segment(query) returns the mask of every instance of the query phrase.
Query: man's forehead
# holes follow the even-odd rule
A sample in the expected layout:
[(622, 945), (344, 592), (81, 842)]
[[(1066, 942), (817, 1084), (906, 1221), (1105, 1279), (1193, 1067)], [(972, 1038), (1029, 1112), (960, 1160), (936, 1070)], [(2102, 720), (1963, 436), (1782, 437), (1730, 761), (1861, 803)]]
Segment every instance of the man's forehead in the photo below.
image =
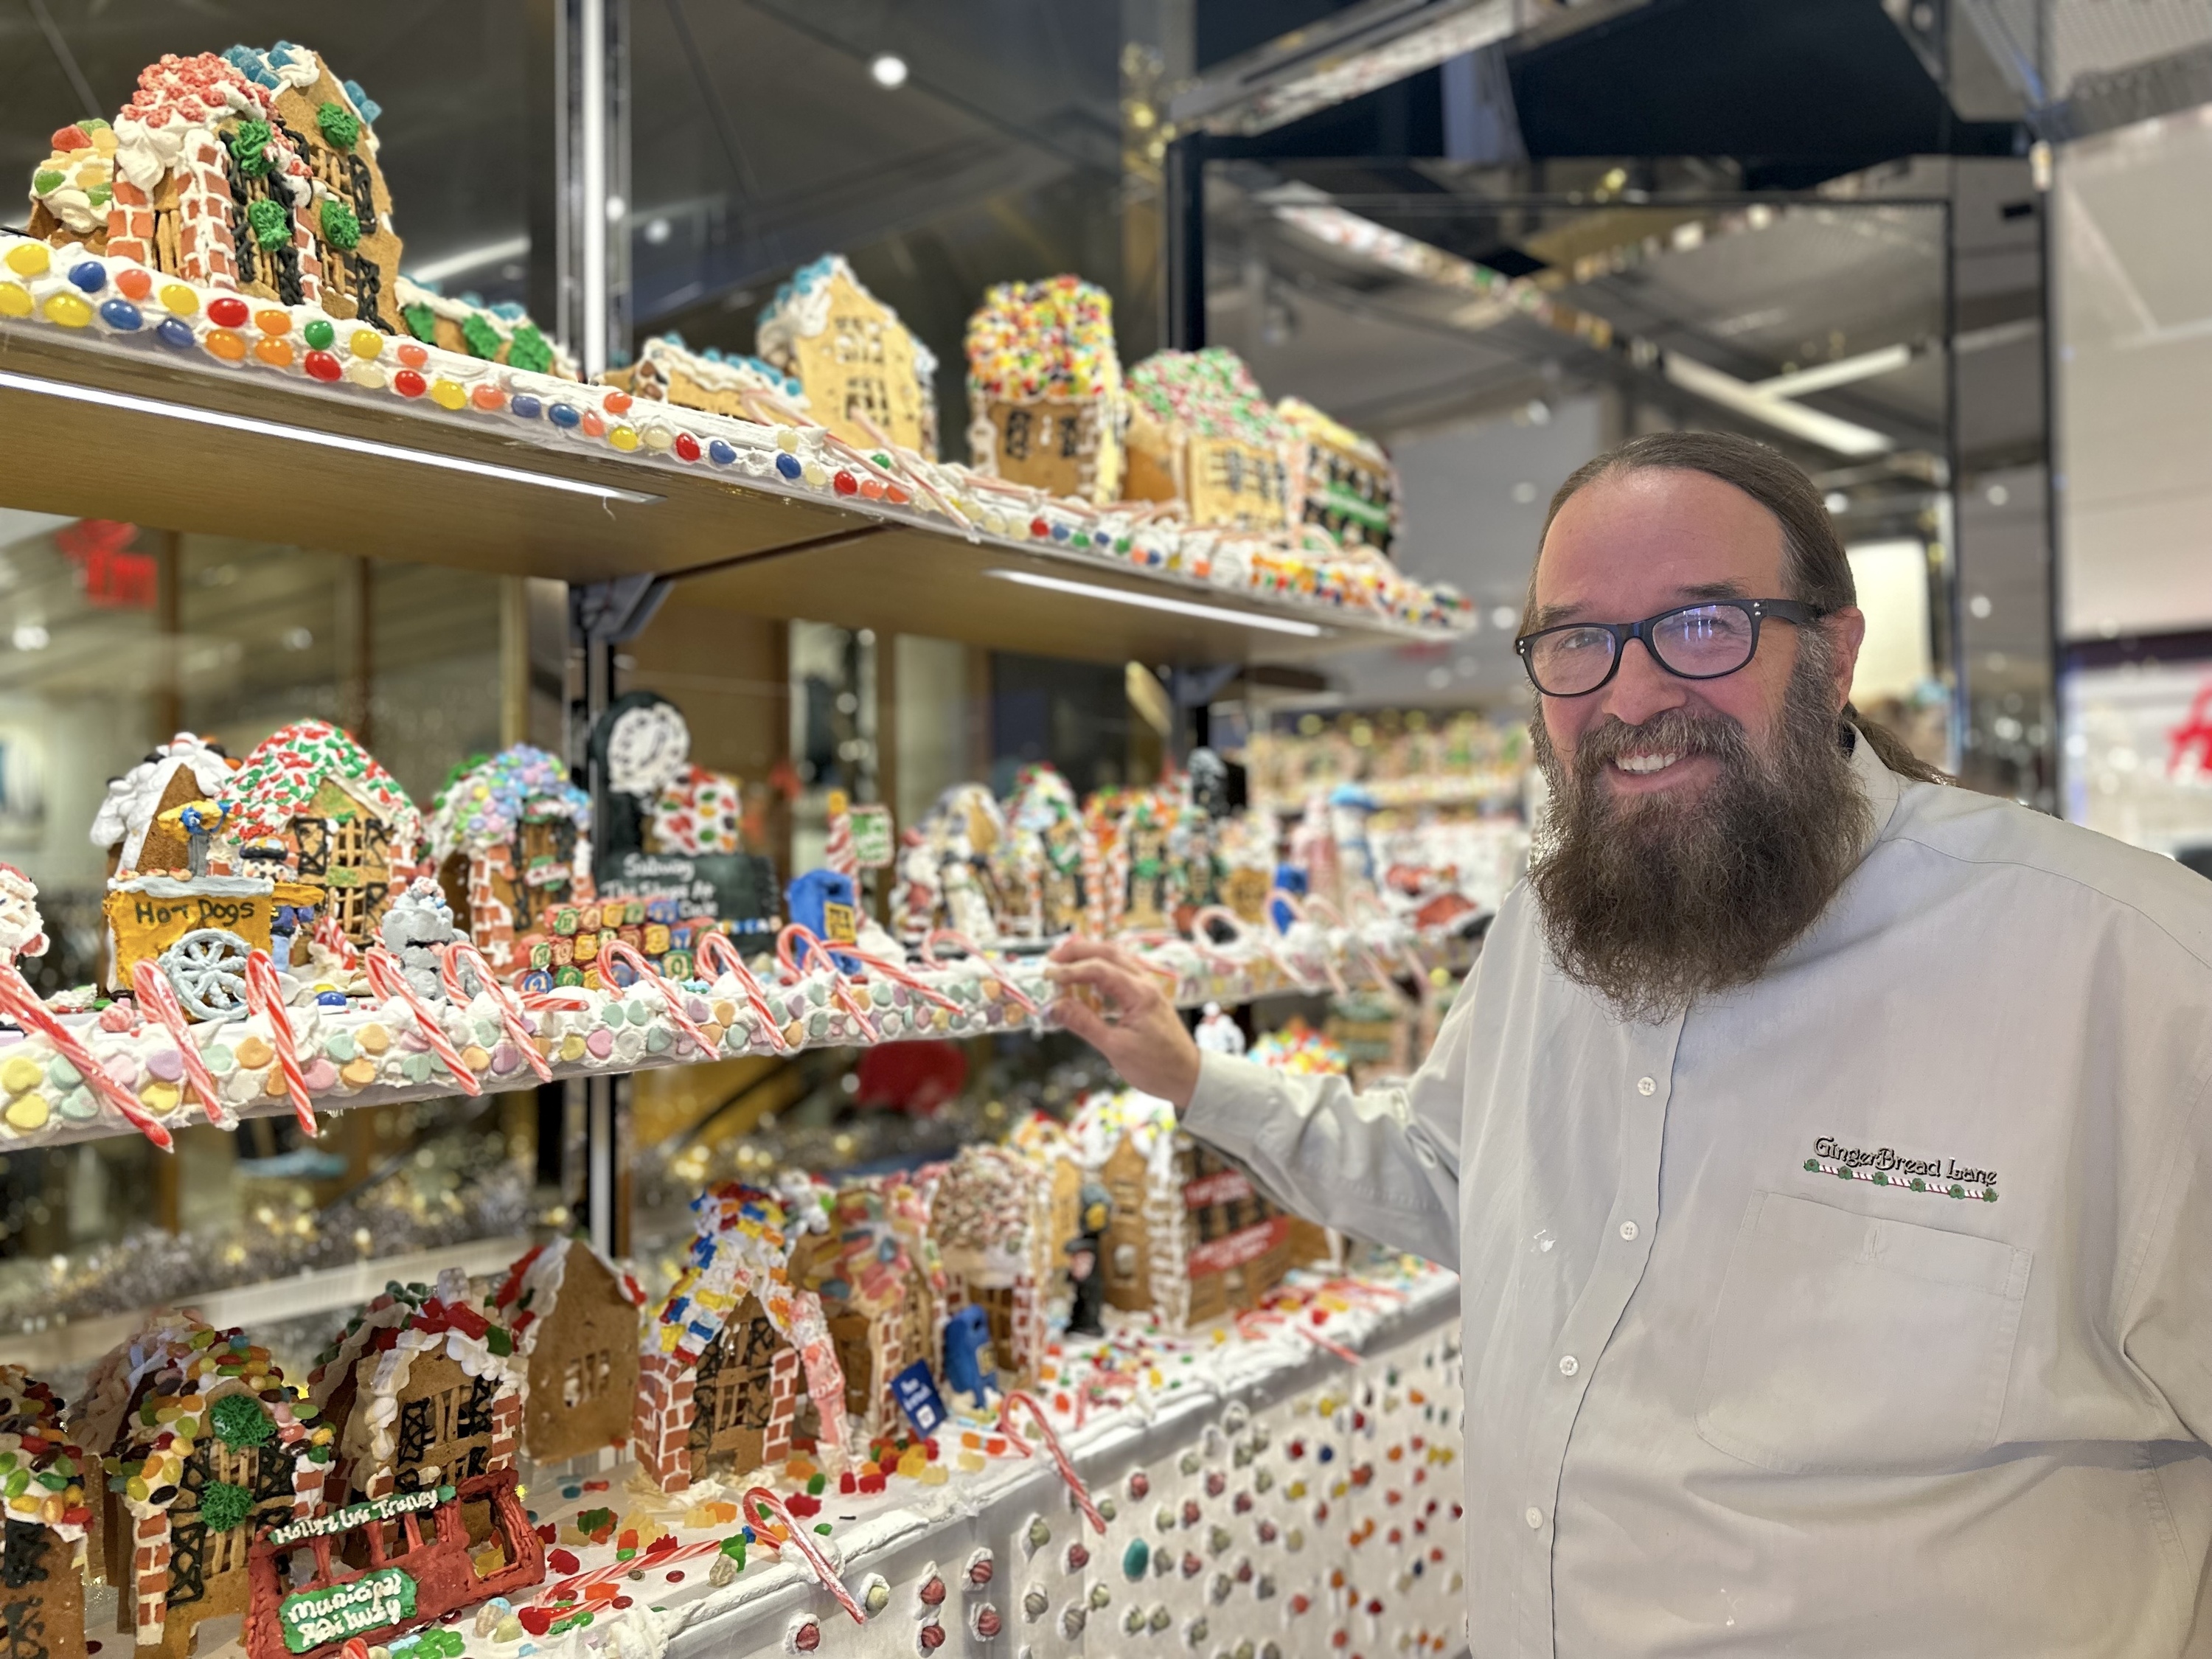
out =
[(1563, 506), (1546, 537), (1535, 573), (1533, 597), (1540, 611), (1571, 614), (1641, 605), (1632, 615), (1705, 598), (1781, 596), (1785, 542), (1778, 519), (1750, 496), (1718, 478), (1693, 471), (1649, 469), (1620, 477), (1603, 478), (1587, 486)]

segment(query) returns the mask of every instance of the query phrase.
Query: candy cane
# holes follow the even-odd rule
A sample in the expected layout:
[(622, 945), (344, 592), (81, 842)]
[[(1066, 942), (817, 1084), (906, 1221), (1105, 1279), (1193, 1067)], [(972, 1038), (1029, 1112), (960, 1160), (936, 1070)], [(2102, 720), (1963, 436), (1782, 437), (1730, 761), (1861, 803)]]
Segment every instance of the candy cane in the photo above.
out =
[[(1306, 901), (1279, 887), (1270, 893), (1267, 906), (1271, 912), (1276, 902), (1281, 902), (1290, 912), (1295, 922), (1308, 922)], [(1338, 997), (1346, 994), (1347, 988), (1329, 953), (1324, 950), (1319, 953), (1320, 961), (1333, 991)]]
[(541, 1081), (551, 1081), (551, 1067), (539, 1051), (515, 994), (496, 979), (487, 960), (471, 940), (459, 939), (445, 945), (441, 954), (441, 977), (451, 1001), (458, 1007), (466, 1008), (471, 1000), (459, 974), (463, 965), (473, 969), (478, 983), (492, 1000), (505, 1033)]
[(1346, 1363), (1356, 1366), (1363, 1363), (1363, 1357), (1358, 1352), (1323, 1336), (1318, 1332), (1304, 1324), (1292, 1322), (1291, 1327), (1299, 1336)]
[(1034, 1449), (1013, 1427), (1008, 1417), (1017, 1403), (1027, 1407), (1061, 1476), (1096, 1533), (1104, 1535), (1107, 1526), (1049, 1423), (1042, 1407), (1027, 1393), (1014, 1390), (1004, 1397), (999, 1416), (999, 1429), (1024, 1456), (1034, 1455)]
[(712, 931), (700, 939), (695, 950), (695, 965), (702, 966), (716, 978), (726, 972), (737, 979), (742, 992), (754, 1011), (769, 1037), (779, 1052), (790, 1053), (795, 1050), (782, 1035), (781, 1024), (768, 1000), (765, 992), (726, 934)]
[[(933, 968), (939, 966), (935, 946), (940, 939), (950, 944), (979, 962), (986, 960), (986, 954), (964, 933), (954, 929), (933, 929), (927, 934), (922, 943), (921, 952), (925, 963)], [(1020, 1005), (1028, 1017), (1033, 1019), (1040, 1013), (1037, 1004), (1013, 984), (1009, 975), (1002, 969), (999, 973), (1000, 981), (1008, 995)]]
[(191, 1039), (186, 1020), (167, 975), (151, 958), (143, 958), (133, 965), (131, 976), (134, 995), (141, 1010), (152, 1015), (169, 1033), (176, 1045), (185, 1075), (199, 1096), (209, 1121), (228, 1130), (236, 1126), (236, 1117), (220, 1099), (217, 1086), (196, 1042)]
[(256, 948), (248, 952), (244, 975), (248, 1013), (261, 1015), (268, 1026), (271, 1046), (296, 1117), (304, 1133), (313, 1139), (320, 1133), (298, 1055), (296, 1037), (284, 1006), (283, 988), (270, 955)]
[(701, 1057), (713, 1058), (718, 1047), (690, 1015), (684, 1005), (684, 994), (630, 944), (619, 939), (601, 943), (600, 954), (603, 963), (610, 960), (630, 965), (637, 978), (647, 983), (660, 994), (666, 1004), (672, 1022), (696, 1047)]
[(1219, 967), (1224, 964), (1231, 969), (1241, 969), (1244, 963), (1214, 944), (1206, 925), (1210, 921), (1219, 920), (1230, 927), (1235, 942), (1249, 942), (1250, 930), (1243, 920), (1224, 906), (1216, 904), (1200, 908), (1191, 918), (1190, 942), (1195, 950)]
[(899, 462), (902, 473), (948, 516), (967, 529), (973, 530), (973, 522), (956, 503), (938, 491), (925, 475), (926, 464), (916, 453), (896, 445), (866, 413), (856, 409), (850, 411), (851, 416), (889, 453)]
[[(814, 933), (799, 923), (787, 923), (778, 936), (776, 951), (779, 962), (795, 981), (803, 976), (803, 963), (820, 956), (831, 979), (830, 993), (874, 1042), (882, 1042), (882, 1033), (865, 1006), (859, 1001), (830, 948)], [(790, 948), (794, 937), (805, 941), (805, 956), (795, 960)]]
[(83, 1044), (49, 1012), (33, 988), (22, 977), (12, 963), (0, 958), (0, 1007), (25, 1030), (43, 1034), (79, 1073), (81, 1078), (161, 1151), (173, 1151), (173, 1140), (166, 1128), (148, 1113), (141, 1102), (101, 1068)]
[(405, 978), (399, 963), (386, 949), (373, 945), (366, 955), (365, 967), (372, 992), (380, 999), (398, 998), (409, 1007), (426, 1042), (451, 1073), (465, 1094), (474, 1096), (482, 1093), (482, 1085), (448, 1039), (432, 1010)]
[(1308, 900), (1307, 909), (1320, 914), (1326, 921), (1333, 918), (1336, 927), (1349, 936), (1352, 945), (1365, 963), (1370, 973), (1382, 988), (1394, 994), (1395, 999), (1402, 1002), (1402, 994), (1397, 992), (1395, 978), (1385, 968), (1376, 952), (1337, 908), (1322, 898), (1314, 897)]
[(781, 1497), (764, 1486), (755, 1486), (747, 1489), (742, 1499), (748, 1516), (757, 1516), (763, 1508), (786, 1526), (790, 1540), (795, 1545), (821, 1584), (833, 1595), (856, 1624), (866, 1625), (866, 1614), (842, 1583), (830, 1563), (790, 1513)]

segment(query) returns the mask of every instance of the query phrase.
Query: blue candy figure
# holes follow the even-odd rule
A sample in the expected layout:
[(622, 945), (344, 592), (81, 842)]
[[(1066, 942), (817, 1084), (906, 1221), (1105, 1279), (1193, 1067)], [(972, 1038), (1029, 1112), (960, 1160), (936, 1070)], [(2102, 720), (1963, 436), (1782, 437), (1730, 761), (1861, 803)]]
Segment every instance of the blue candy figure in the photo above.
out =
[[(809, 930), (830, 946), (855, 942), (859, 914), (855, 883), (851, 876), (825, 869), (816, 869), (794, 878), (787, 888), (787, 912), (792, 921)], [(860, 965), (855, 958), (839, 954), (838, 963), (847, 972), (856, 972)]]
[[(1309, 891), (1308, 876), (1304, 870), (1295, 865), (1285, 863), (1278, 866), (1274, 873), (1273, 886), (1276, 890), (1303, 899)], [(1287, 933), (1295, 920), (1291, 907), (1277, 898), (1271, 900), (1268, 908), (1269, 917), (1278, 932)]]
[(948, 1388), (956, 1394), (972, 1396), (979, 1408), (988, 1406), (990, 1396), (997, 1392), (994, 1357), (987, 1310), (981, 1307), (971, 1304), (955, 1311), (947, 1321), (944, 1331), (944, 1371)]

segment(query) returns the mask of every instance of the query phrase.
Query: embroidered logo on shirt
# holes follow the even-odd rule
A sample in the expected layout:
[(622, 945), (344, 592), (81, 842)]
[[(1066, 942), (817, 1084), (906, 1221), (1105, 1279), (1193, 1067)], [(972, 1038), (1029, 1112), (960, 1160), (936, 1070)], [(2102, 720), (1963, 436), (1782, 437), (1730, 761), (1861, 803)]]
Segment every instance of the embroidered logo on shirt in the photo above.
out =
[(1964, 1166), (1954, 1159), (1909, 1158), (1887, 1146), (1869, 1151), (1844, 1146), (1831, 1138), (1822, 1137), (1814, 1143), (1814, 1156), (1804, 1161), (1805, 1171), (1954, 1198), (1994, 1203), (1998, 1198), (1996, 1170)]

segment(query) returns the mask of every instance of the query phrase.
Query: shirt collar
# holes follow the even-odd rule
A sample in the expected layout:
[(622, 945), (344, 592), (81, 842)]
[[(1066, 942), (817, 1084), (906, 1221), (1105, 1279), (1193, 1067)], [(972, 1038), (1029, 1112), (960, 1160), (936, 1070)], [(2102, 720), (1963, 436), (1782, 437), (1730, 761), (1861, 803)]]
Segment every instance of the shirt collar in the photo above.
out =
[(1869, 827), (1861, 841), (1857, 856), (1862, 861), (1887, 833), (1901, 798), (1904, 781), (1882, 763), (1863, 731), (1846, 724), (1850, 740), (1848, 761), (1866, 796), (1869, 809)]

